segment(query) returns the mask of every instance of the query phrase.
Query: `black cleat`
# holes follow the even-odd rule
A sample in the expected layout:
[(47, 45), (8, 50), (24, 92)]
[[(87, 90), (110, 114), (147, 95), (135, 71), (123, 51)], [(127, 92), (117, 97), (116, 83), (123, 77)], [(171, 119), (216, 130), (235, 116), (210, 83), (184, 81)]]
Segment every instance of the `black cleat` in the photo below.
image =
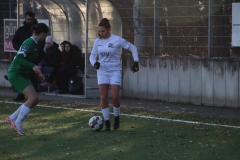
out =
[(13, 101), (20, 101), (25, 100), (25, 98), (24, 94), (19, 93), (16, 98), (13, 99)]
[(114, 129), (117, 130), (118, 129), (120, 125), (119, 116), (116, 116), (115, 118), (114, 125)]
[(105, 123), (105, 129), (106, 131), (110, 131), (110, 129), (111, 125), (109, 120), (106, 120)]

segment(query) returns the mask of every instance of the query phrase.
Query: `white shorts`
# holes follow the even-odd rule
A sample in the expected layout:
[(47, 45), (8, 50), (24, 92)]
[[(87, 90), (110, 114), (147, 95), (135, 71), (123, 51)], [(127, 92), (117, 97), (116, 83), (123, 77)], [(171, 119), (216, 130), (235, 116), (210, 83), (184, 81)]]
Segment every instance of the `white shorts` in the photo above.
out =
[(122, 72), (121, 70), (117, 71), (111, 71), (97, 70), (97, 73), (98, 85), (103, 84), (118, 85), (120, 86), (121, 84)]

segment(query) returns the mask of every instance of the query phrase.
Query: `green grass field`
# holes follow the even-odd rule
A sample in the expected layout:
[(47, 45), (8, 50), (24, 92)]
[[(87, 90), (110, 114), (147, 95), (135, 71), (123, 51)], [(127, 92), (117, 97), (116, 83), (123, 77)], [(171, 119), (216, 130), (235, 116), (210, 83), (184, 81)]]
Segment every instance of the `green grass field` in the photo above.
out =
[[(121, 116), (121, 126), (119, 130), (92, 132), (88, 126), (88, 120), (94, 115), (100, 115), (100, 113), (96, 113), (73, 110), (69, 110), (58, 108), (52, 108), (40, 107), (34, 108), (22, 125), (27, 136), (19, 137), (4, 120), (8, 116), (18, 108), (20, 104), (13, 104), (0, 102), (0, 120), (1, 118), (0, 128), (1, 132), (0, 137), (0, 160), (14, 159), (35, 160), (53, 160), (57, 159), (66, 160), (153, 160), (161, 159), (166, 160), (211, 160), (215, 159), (228, 160), (238, 160), (240, 156), (240, 129), (224, 127), (219, 127), (203, 125), (174, 122), (127, 116)], [(141, 115), (193, 121), (239, 126), (240, 120), (234, 119), (222, 119), (210, 117), (205, 117), (187, 114), (148, 111), (144, 110), (126, 109), (122, 108), (122, 113), (126, 113), (136, 115)], [(91, 110), (99, 110), (99, 106), (86, 106), (75, 103), (65, 103), (45, 101), (41, 101), (41, 105), (59, 106), (69, 108)], [(110, 119), (114, 120), (112, 114)], [(6, 100), (5, 98), (1, 98), (0, 100)]]

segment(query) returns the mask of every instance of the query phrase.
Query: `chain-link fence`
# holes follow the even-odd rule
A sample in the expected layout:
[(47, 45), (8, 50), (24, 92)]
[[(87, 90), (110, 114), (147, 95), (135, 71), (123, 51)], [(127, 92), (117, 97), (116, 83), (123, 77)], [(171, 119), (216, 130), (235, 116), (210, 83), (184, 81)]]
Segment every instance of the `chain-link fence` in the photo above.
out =
[(123, 37), (135, 43), (137, 46), (141, 55), (160, 56), (191, 56), (200, 58), (211, 57), (226, 57), (239, 56), (240, 51), (238, 47), (232, 48), (231, 45), (231, 36), (232, 24), (231, 20), (232, 16), (232, 2), (240, 2), (239, 0), (234, 1), (230, 0), (169, 0), (131, 0), (133, 1), (126, 0), (122, 1), (114, 0), (110, 0), (116, 7), (119, 11), (123, 22)]
[[(112, 29), (121, 36), (137, 46), (140, 55), (149, 56), (189, 56), (201, 58), (212, 57), (238, 57), (240, 53), (239, 47), (231, 47), (232, 21), (232, 2), (240, 2), (240, 0), (167, 0), (93, 0), (89, 1), (90, 5), (89, 18), (90, 16), (89, 29), (92, 31), (88, 33), (90, 37), (89, 52), (91, 49), (92, 42), (96, 35), (97, 25), (101, 18), (106, 16), (110, 17), (112, 25)], [(67, 39), (76, 42), (83, 50), (84, 46), (84, 35), (85, 21), (84, 17), (85, 11), (85, 0), (71, 0), (67, 1), (45, 0), (19, 0), (20, 4), (19, 13), (19, 18), (24, 18), (23, 16), (25, 11), (31, 9), (36, 12), (36, 17), (40, 17), (44, 19), (49, 19), (49, 25), (53, 28), (50, 32), (56, 35), (62, 35), (57, 39)], [(4, 38), (3, 19), (8, 18), (17, 18), (17, 0), (1, 0), (1, 6), (0, 28), (1, 26), (0, 54), (1, 60), (11, 59), (9, 52), (4, 52)], [(117, 12), (120, 16), (111, 16)], [(124, 49), (122, 53), (128, 53)], [(109, 3), (110, 5), (105, 5)]]

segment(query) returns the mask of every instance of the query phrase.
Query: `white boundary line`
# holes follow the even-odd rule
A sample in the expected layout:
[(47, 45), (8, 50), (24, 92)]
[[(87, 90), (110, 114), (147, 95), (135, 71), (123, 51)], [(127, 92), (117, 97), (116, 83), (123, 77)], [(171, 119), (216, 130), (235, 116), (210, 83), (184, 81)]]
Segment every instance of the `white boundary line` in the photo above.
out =
[[(181, 120), (172, 119), (156, 117), (148, 116), (133, 115), (129, 114), (121, 114), (119, 115), (125, 116), (141, 118), (150, 119), (166, 121), (171, 122), (187, 123), (190, 124), (196, 124), (209, 126), (220, 127), (232, 128), (236, 129), (240, 129), (240, 126), (224, 125), (211, 123), (197, 122), (193, 121)], [(63, 107), (50, 106), (44, 105), (37, 105), (38, 107), (49, 108), (59, 109), (70, 110), (74, 110), (83, 112), (100, 113), (101, 113), (101, 111), (89, 110), (82, 109), (78, 109)], [(16, 102), (12, 102), (0, 101), (0, 103), (18, 104), (22, 104), (23, 103)], [(111, 114), (113, 114), (112, 112)]]

